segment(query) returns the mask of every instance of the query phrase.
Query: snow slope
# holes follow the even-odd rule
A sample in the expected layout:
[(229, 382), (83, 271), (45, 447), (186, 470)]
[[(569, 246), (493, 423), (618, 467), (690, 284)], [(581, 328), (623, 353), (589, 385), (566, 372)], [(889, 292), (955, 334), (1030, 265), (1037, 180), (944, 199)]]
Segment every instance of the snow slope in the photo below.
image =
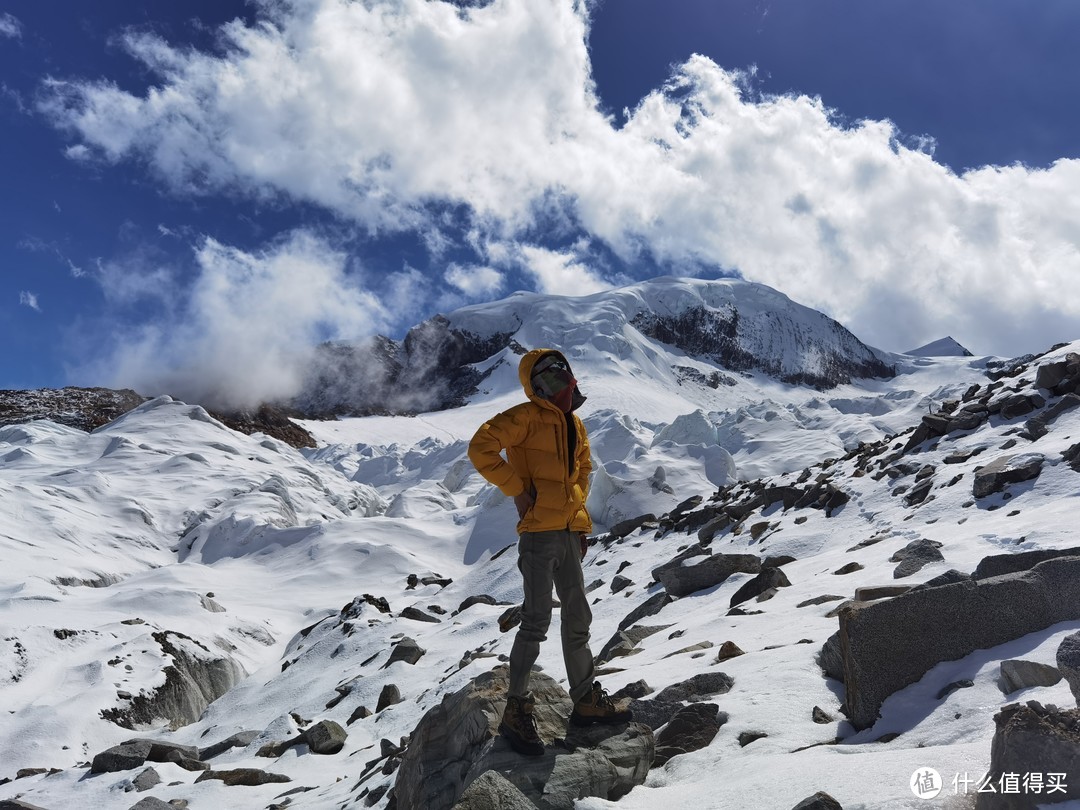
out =
[[(397, 743), (432, 705), (508, 654), (513, 635), (497, 629), (503, 605), (477, 605), (453, 615), (465, 598), (482, 593), (509, 604), (521, 599), (513, 551), (495, 555), (514, 540), (512, 506), (469, 467), (466, 442), (485, 417), (521, 400), (513, 351), (493, 356), (482, 390), (461, 408), (411, 417), (371, 417), (304, 424), (320, 442), (302, 453), (274, 440), (234, 433), (194, 406), (159, 397), (91, 435), (43, 421), (0, 429), (0, 560), (0, 696), (7, 712), (0, 726), (0, 780), (24, 768), (59, 768), (0, 785), (0, 799), (17, 796), (42, 807), (128, 808), (144, 795), (187, 799), (192, 807), (264, 808), (292, 788), (290, 808), (350, 806), (366, 791), (393, 784), (393, 773), (357, 782), (384, 739)], [(669, 761), (617, 804), (586, 798), (578, 808), (671, 806), (788, 808), (819, 789), (833, 794), (846, 809), (926, 807), (907, 787), (916, 768), (979, 775), (987, 768), (995, 710), (1020, 698), (1071, 706), (1066, 684), (1005, 696), (998, 685), (997, 664), (1010, 656), (1051, 663), (1059, 640), (1080, 625), (1062, 626), (942, 665), (888, 700), (875, 727), (856, 734), (838, 712), (842, 686), (824, 677), (814, 658), (838, 621), (825, 615), (837, 602), (799, 608), (804, 600), (830, 593), (849, 598), (858, 586), (894, 583), (889, 555), (915, 538), (938, 540), (945, 558), (904, 582), (922, 582), (950, 568), (969, 572), (987, 553), (1072, 546), (1080, 478), (1059, 457), (1080, 439), (1080, 409), (1065, 413), (1037, 446), (1048, 462), (1038, 481), (970, 505), (972, 473), (1024, 422), (994, 420), (923, 452), (918, 461), (939, 466), (956, 449), (984, 447), (986, 455), (948, 467), (961, 481), (913, 508), (897, 493), (905, 480), (857, 475), (847, 451), (905, 430), (975, 383), (986, 384), (985, 358), (905, 358), (892, 380), (858, 380), (826, 391), (784, 384), (761, 372), (731, 373), (733, 384), (714, 387), (679, 377), (675, 365), (712, 373), (717, 366), (621, 328), (633, 303), (606, 315), (588, 298), (556, 300), (520, 337), (567, 348), (588, 401), (582, 409), (597, 465), (589, 504), (600, 532), (618, 520), (646, 512), (665, 513), (683, 500), (737, 480), (793, 481), (810, 464), (839, 480), (852, 499), (832, 516), (774, 506), (752, 519), (770, 524), (759, 543), (746, 531), (718, 535), (713, 547), (797, 558), (784, 568), (792, 584), (749, 616), (726, 616), (729, 600), (748, 575), (675, 601), (656, 618), (672, 628), (643, 641), (637, 654), (615, 661), (602, 678), (611, 691), (640, 678), (657, 690), (697, 672), (722, 670), (735, 678), (735, 687), (717, 700), (730, 718), (710, 747)], [(168, 764), (156, 764), (163, 783), (143, 795), (126, 791), (135, 772), (88, 776), (85, 764), (95, 753), (137, 734), (99, 716), (162, 683), (165, 660), (151, 635), (175, 630), (235, 661), (245, 676), (190, 726), (138, 730), (203, 747), (244, 729), (260, 732), (255, 742), (214, 758), (215, 767), (255, 767), (287, 775), (292, 784), (229, 788)], [(643, 529), (617, 544), (594, 546), (586, 562), (586, 582), (595, 583), (593, 649), (598, 652), (626, 614), (656, 591), (650, 572), (697, 538)], [(373, 710), (384, 685), (397, 684), (404, 701), (346, 726), (350, 736), (341, 754), (317, 757), (300, 745), (276, 760), (254, 756), (260, 745), (296, 734), (299, 719), (347, 721), (361, 704)], [(427, 651), (414, 666), (400, 662), (384, 669), (391, 643), (405, 634)], [(477, 308), (460, 316), (474, 328), (503, 323), (518, 310), (517, 295), (495, 316)], [(338, 612), (363, 593), (388, 600), (390, 614), (363, 603), (345, 628)], [(715, 649), (685, 649), (732, 640), (748, 654), (715, 665)], [(555, 678), (563, 677), (558, 643), (548, 642), (538, 663)], [(938, 701), (940, 687), (965, 676), (975, 684)], [(610, 580), (624, 563), (632, 586), (612, 594)], [(440, 621), (422, 622), (399, 614), (418, 607)], [(409, 574), (453, 580), (409, 587)], [(743, 748), (737, 738), (745, 730), (768, 734)], [(844, 577), (832, 573), (853, 560), (865, 567)], [(824, 725), (812, 721), (814, 705), (834, 718)], [(961, 797), (947, 797), (938, 806), (968, 807)], [(856, 543), (878, 535), (887, 539), (854, 551)]]

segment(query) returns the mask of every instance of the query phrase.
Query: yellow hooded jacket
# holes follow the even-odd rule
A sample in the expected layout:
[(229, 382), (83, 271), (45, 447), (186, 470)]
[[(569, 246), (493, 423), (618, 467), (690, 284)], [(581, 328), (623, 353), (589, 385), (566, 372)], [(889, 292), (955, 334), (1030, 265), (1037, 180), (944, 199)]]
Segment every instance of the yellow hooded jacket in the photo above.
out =
[[(592, 523), (585, 505), (592, 466), (589, 445), (584, 425), (576, 414), (571, 414), (577, 433), (574, 460), (568, 461), (569, 450), (566, 416), (556, 405), (535, 393), (531, 383), (531, 372), (538, 360), (549, 353), (566, 361), (561, 352), (549, 349), (535, 349), (525, 354), (519, 365), (519, 378), (529, 400), (497, 415), (481, 426), (470, 442), (468, 454), (477, 471), (509, 497), (514, 497), (531, 488), (535, 490), (536, 503), (517, 524), (518, 533), (567, 529), (585, 534), (592, 531)], [(505, 461), (501, 454), (504, 449), (507, 455)]]

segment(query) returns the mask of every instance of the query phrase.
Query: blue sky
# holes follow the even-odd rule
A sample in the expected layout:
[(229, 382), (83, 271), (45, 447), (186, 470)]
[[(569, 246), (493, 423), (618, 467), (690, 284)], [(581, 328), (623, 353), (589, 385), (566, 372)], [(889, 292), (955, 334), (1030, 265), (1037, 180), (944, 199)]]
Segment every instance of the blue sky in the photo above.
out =
[(303, 370), (302, 348), (319, 340), (400, 332), (427, 315), (523, 289), (581, 294), (661, 274), (741, 274), (833, 315), (871, 345), (901, 351), (950, 333), (977, 353), (1018, 354), (1079, 337), (1080, 209), (1080, 6), (1067, 0), (934, 2), (642, 0), (496, 2), (451, 5), (437, 0), (140, 3), (15, 0), (0, 11), (0, 149), (5, 181), (0, 201), (0, 388), (121, 384), (193, 398), (218, 395), (237, 401), (289, 395)]

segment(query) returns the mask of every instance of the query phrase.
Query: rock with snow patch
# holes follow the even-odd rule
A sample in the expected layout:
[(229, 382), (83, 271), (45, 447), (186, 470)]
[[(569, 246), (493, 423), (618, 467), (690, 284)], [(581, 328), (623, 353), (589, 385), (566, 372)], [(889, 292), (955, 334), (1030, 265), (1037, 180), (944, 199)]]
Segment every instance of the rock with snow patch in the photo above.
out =
[(348, 736), (347, 731), (336, 722), (332, 720), (322, 720), (301, 731), (301, 735), (311, 751), (316, 754), (329, 755), (335, 754), (341, 751)]
[(1080, 631), (1065, 637), (1059, 646), (1056, 655), (1056, 661), (1057, 667), (1068, 683), (1073, 696), (1080, 707)]
[(142, 766), (146, 761), (150, 753), (151, 747), (150, 741), (144, 740), (136, 740), (120, 744), (112, 747), (95, 755), (91, 764), (90, 773), (102, 773), (117, 772), (131, 769)]
[(1036, 662), (1019, 659), (1011, 659), (1000, 662), (1000, 672), (1004, 693), (1009, 694), (1021, 689), (1040, 686), (1053, 686), (1062, 679), (1062, 673), (1055, 667)]
[(400, 616), (402, 618), (431, 623), (439, 623), (440, 619), (425, 612), (421, 609), (414, 606), (410, 606), (401, 611)]
[(680, 682), (667, 687), (656, 694), (656, 699), (662, 701), (682, 701), (699, 702), (720, 694), (726, 694), (734, 684), (734, 679), (725, 673), (713, 671), (700, 673)]
[(823, 791), (819, 791), (811, 796), (801, 801), (791, 809), (794, 810), (843, 810), (842, 805), (834, 798), (829, 794)]
[(656, 737), (656, 751), (653, 763), (654, 767), (663, 765), (675, 756), (702, 749), (709, 745), (728, 718), (726, 713), (719, 712), (719, 706), (714, 703), (695, 703), (677, 710)]
[(664, 591), (660, 591), (649, 598), (644, 602), (634, 609), (621, 620), (618, 626), (619, 631), (625, 629), (642, 619), (660, 613), (662, 609), (673, 601), (671, 595)]
[(382, 669), (387, 668), (396, 662), (403, 661), (408, 664), (415, 665), (426, 652), (415, 640), (409, 637), (404, 637), (395, 645), (387, 662), (383, 665)]
[[(1000, 786), (1003, 775), (1007, 773), (1022, 775), (1038, 773), (1043, 775), (1045, 797), (1025, 792), (1007, 793), (1003, 790), (995, 794), (978, 792), (976, 810), (1030, 810), (1044, 801), (1048, 804), (1080, 799), (1080, 781), (1076, 777), (1076, 763), (1080, 761), (1080, 709), (1061, 711), (1030, 701), (1024, 705), (1011, 703), (994, 716), (996, 728), (991, 748), (989, 783)], [(1061, 781), (1062, 790), (1046, 791), (1050, 774), (1066, 774)]]
[(621, 575), (616, 575), (612, 580), (610, 586), (611, 593), (617, 593), (623, 590), (633, 584), (632, 580)]
[(597, 662), (608, 662), (617, 657), (628, 655), (633, 651), (642, 640), (671, 626), (672, 625), (650, 626), (635, 625), (624, 630), (618, 630), (605, 645), (596, 657)]
[(378, 699), (376, 709), (376, 713), (383, 711), (384, 709), (402, 702), (403, 699), (399, 689), (396, 684), (386, 684), (383, 688)]
[(939, 542), (926, 539), (920, 539), (909, 543), (890, 557), (890, 562), (896, 562), (900, 563), (894, 570), (893, 577), (898, 579), (910, 576), (922, 569), (925, 565), (935, 562), (943, 561), (944, 557), (939, 550), (943, 544)]
[(839, 634), (845, 689), (845, 709), (853, 725), (860, 730), (873, 724), (883, 701), (899, 689), (917, 681), (939, 662), (959, 659), (978, 649), (988, 649), (1060, 622), (1080, 620), (1080, 558), (1068, 557), (1045, 560), (1027, 571), (981, 580), (970, 580), (917, 589), (891, 599), (844, 605), (839, 612)]
[(138, 792), (142, 792), (148, 790), (157, 785), (162, 781), (159, 773), (152, 767), (147, 767), (132, 780), (132, 789)]
[(536, 810), (536, 806), (512, 783), (496, 771), (490, 770), (483, 773), (472, 782), (453, 806), (453, 810)]
[[(513, 752), (498, 731), (508, 687), (508, 668), (499, 667), (476, 678), (456, 693), (446, 695), (440, 704), (429, 710), (417, 725), (397, 773), (394, 791), (399, 810), (450, 810), (474, 782), (489, 771), (496, 771), (538, 808), (571, 810), (577, 799), (592, 796), (614, 801), (644, 781), (656, 750), (651, 729), (636, 722), (617, 726), (566, 727), (572, 704), (568, 695), (554, 680), (542, 673), (533, 673), (530, 682), (539, 734), (547, 745), (542, 757), (523, 757)], [(562, 744), (553, 743), (556, 737), (566, 735)]]
[(981, 560), (972, 574), (973, 579), (980, 580), (992, 577), (1029, 570), (1039, 563), (1047, 560), (1062, 557), (1080, 557), (1080, 547), (1064, 549), (1039, 549), (1021, 552), (990, 555)]
[(164, 667), (164, 683), (148, 694), (140, 694), (133, 697), (127, 706), (102, 710), (101, 717), (127, 729), (152, 725), (165, 719), (173, 730), (198, 720), (207, 706), (234, 686), (245, 675), (239, 665), (229, 657), (213, 651), (200, 642), (176, 631), (162, 631), (151, 633), (163, 654), (173, 662)]
[(129, 808), (129, 810), (177, 810), (177, 805), (164, 801), (156, 797), (149, 796), (141, 799)]
[(1004, 456), (977, 470), (974, 477), (973, 494), (977, 499), (1003, 490), (1010, 485), (1034, 479), (1041, 474), (1044, 458), (1041, 454), (1032, 453)]
[(649, 523), (655, 523), (657, 519), (655, 515), (651, 513), (647, 513), (636, 517), (620, 521), (611, 526), (609, 530), (609, 536), (613, 539), (621, 539), (629, 535), (640, 528)]
[(791, 586), (791, 584), (784, 572), (779, 567), (771, 567), (765, 569), (742, 585), (730, 599), (729, 607), (733, 607), (751, 599), (762, 595), (772, 589)]
[(221, 781), (227, 786), (254, 786), (272, 783), (282, 783), (292, 781), (288, 776), (267, 772), (254, 768), (238, 768), (234, 769), (217, 771), (213, 770), (205, 771), (196, 779), (196, 783), (213, 780)]
[(234, 747), (245, 747), (255, 740), (259, 736), (260, 732), (252, 730), (249, 730), (236, 733), (219, 742), (198, 750), (198, 760), (206, 760), (217, 756)]
[(755, 554), (712, 554), (698, 546), (694, 546), (652, 571), (653, 577), (664, 585), (665, 589), (671, 596), (680, 597), (720, 584), (733, 574), (738, 572), (756, 574), (761, 571), (761, 559)]
[(471, 596), (465, 599), (454, 612), (453, 615), (458, 615), (476, 604), (497, 605), (497, 600), (493, 597), (485, 594)]

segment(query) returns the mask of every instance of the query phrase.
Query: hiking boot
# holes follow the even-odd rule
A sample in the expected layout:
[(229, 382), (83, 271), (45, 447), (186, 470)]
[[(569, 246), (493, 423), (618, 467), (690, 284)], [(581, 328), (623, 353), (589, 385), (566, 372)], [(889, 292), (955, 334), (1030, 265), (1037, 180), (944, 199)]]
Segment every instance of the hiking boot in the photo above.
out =
[(632, 712), (626, 708), (620, 708), (601, 687), (599, 682), (594, 682), (590, 693), (576, 703), (570, 718), (571, 725), (583, 726), (597, 723), (606, 724), (613, 724), (626, 723), (632, 721)]
[(531, 698), (521, 698), (514, 696), (508, 696), (503, 718), (499, 728), (500, 733), (505, 737), (513, 750), (524, 756), (539, 756), (544, 754), (544, 746), (538, 734), (535, 719), (533, 714), (534, 704)]

